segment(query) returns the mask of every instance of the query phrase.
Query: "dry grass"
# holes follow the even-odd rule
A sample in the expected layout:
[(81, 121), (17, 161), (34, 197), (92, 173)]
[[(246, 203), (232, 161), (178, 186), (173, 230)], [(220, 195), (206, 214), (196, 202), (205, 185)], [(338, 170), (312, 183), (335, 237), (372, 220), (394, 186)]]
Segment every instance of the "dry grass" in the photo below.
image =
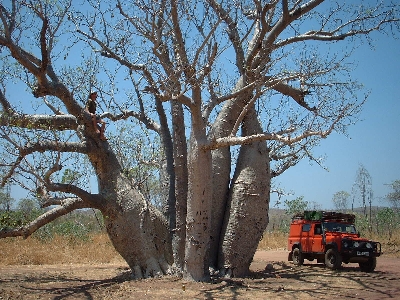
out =
[[(70, 264), (85, 263), (89, 264), (102, 263), (110, 263), (123, 262), (122, 258), (114, 249), (106, 233), (100, 233), (92, 236), (89, 240), (81, 240), (77, 238), (61, 236), (56, 236), (52, 239), (48, 241), (42, 241), (39, 239), (32, 237), (26, 239), (20, 238), (14, 238), (0, 239), (0, 247), (1, 251), (0, 260), (0, 265), (33, 265), (56, 264)], [(274, 232), (276, 233), (266, 233), (260, 243), (258, 249), (261, 250), (283, 250), (286, 246), (287, 236), (283, 233)]]
[(258, 250), (285, 250), (287, 247), (287, 240), (288, 236), (286, 233), (275, 231), (271, 232), (265, 232), (258, 246)]
[(382, 247), (382, 251), (384, 255), (388, 255), (398, 257), (400, 257), (400, 231), (396, 231), (389, 237), (388, 235), (384, 234), (378, 234), (374, 233), (370, 234), (369, 233), (365, 234), (365, 237), (372, 240), (380, 242)]
[(32, 237), (26, 239), (18, 238), (14, 238), (0, 239), (0, 247), (1, 251), (0, 260), (0, 265), (26, 265), (30, 264), (34, 265), (51, 264), (69, 264), (86, 263), (90, 264), (99, 263), (110, 263), (123, 262), (122, 258), (115, 250), (106, 234), (98, 234), (91, 237), (89, 241), (77, 240), (72, 240), (69, 238), (58, 236), (54, 237), (51, 241), (44, 242)]
[[(89, 240), (82, 240), (57, 236), (50, 241), (44, 242), (32, 237), (27, 239), (15, 238), (0, 239), (0, 265), (19, 265), (68, 264), (87, 264), (110, 263), (117, 263), (124, 262), (122, 258), (114, 249), (108, 237), (105, 233), (100, 233), (92, 236)], [(287, 234), (275, 231), (276, 232), (266, 232), (259, 244), (258, 250), (286, 250), (287, 244)], [(368, 236), (366, 237), (381, 242), (384, 255), (400, 257), (400, 234), (394, 234), (390, 240), (377, 236)]]

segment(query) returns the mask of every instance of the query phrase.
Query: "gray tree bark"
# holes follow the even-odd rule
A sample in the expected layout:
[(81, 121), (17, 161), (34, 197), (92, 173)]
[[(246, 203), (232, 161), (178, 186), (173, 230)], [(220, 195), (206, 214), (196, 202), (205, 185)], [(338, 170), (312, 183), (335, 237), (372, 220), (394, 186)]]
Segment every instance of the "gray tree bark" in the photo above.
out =
[(116, 179), (116, 189), (117, 193), (111, 197), (106, 198), (108, 202), (102, 211), (107, 232), (113, 245), (118, 252), (125, 260), (132, 271), (133, 278), (144, 278), (168, 274), (173, 261), (169, 230), (167, 220), (162, 214), (149, 204), (137, 190), (133, 189), (131, 184), (124, 178), (120, 177)]
[(173, 231), (173, 240), (172, 244), (174, 257), (174, 265), (179, 271), (183, 271), (185, 252), (186, 226), (187, 203), (188, 187), (187, 145), (186, 141), (184, 117), (182, 104), (176, 102), (172, 102), (172, 119), (174, 148), (174, 161), (175, 183), (175, 197), (176, 201), (175, 206), (176, 215), (175, 223), (175, 227), (171, 228)]
[[(92, 142), (95, 144), (89, 154), (89, 158), (98, 175), (99, 189), (99, 194), (103, 200), (101, 202), (98, 207), (102, 213), (109, 238), (117, 251), (126, 261), (131, 269), (134, 278), (143, 278), (170, 273), (170, 267), (173, 262), (171, 242), (172, 241), (169, 229), (169, 223), (166, 217), (158, 210), (145, 200), (143, 196), (134, 186), (134, 184), (122, 175), (122, 171), (114, 152), (109, 147), (108, 143), (89, 138), (87, 142)], [(85, 129), (91, 133), (92, 128)]]
[(207, 142), (205, 124), (201, 116), (201, 111), (199, 107), (192, 107), (192, 127), (190, 139), (188, 161), (188, 190), (187, 205), (186, 228), (185, 259), (184, 276), (186, 279), (198, 281), (209, 281), (209, 248), (211, 228), (211, 222), (212, 170), (212, 164), (211, 151), (204, 150), (203, 147)]
[[(232, 183), (224, 223), (222, 234), (223, 239), (220, 246), (219, 255), (219, 267), (224, 275), (238, 277), (247, 275), (252, 260), (263, 233), (268, 223), (268, 215), (270, 194), (270, 177), (269, 155), (266, 142), (254, 142), (241, 147), (236, 169)], [(244, 119), (242, 127), (242, 136), (260, 133), (262, 130), (253, 106)]]
[[(212, 207), (212, 217), (210, 251), (210, 266), (217, 269), (218, 263), (218, 256), (219, 248), (222, 238), (221, 234), (223, 222), (225, 217), (229, 192), (231, 177), (231, 156), (230, 147), (224, 147), (212, 151), (212, 168), (213, 184)], [(236, 98), (226, 102), (213, 125), (209, 135), (209, 139), (224, 137), (229, 136), (241, 111), (245, 105), (246, 95), (238, 99)], [(235, 88), (237, 90), (243, 88), (244, 84), (242, 77), (238, 82)]]

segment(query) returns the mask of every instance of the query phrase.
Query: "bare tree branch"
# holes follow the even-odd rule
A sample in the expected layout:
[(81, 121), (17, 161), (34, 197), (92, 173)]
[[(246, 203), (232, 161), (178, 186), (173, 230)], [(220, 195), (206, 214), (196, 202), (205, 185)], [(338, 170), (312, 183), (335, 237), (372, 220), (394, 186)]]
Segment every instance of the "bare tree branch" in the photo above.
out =
[(281, 93), (290, 97), (296, 101), (299, 105), (305, 108), (310, 111), (316, 111), (316, 107), (310, 107), (305, 101), (305, 97), (309, 92), (304, 90), (298, 89), (291, 86), (282, 82), (279, 82), (273, 86), (273, 89)]
[(196, 82), (195, 77), (196, 72), (195, 65), (195, 60), (192, 65), (188, 59), (185, 47), (184, 46), (185, 44), (182, 36), (182, 32), (180, 27), (180, 23), (177, 9), (177, 5), (176, 0), (171, 0), (171, 12), (172, 22), (174, 29), (174, 34), (176, 39), (176, 43), (174, 49), (176, 49), (176, 56), (178, 60), (178, 64), (182, 65), (183, 71), (185, 75), (187, 80), (193, 84)]
[[(55, 73), (50, 60), (52, 47), (47, 45), (46, 35), (50, 31), (49, 26), (49, 19), (46, 15), (41, 6), (37, 8), (33, 5), (25, 3), (25, 5), (31, 9), (42, 22), (41, 29), (39, 33), (39, 42), (42, 61), (24, 49), (18, 43), (18, 39), (14, 41), (10, 31), (5, 30), (4, 35), (0, 35), (0, 45), (8, 48), (13, 58), (21, 65), (25, 68), (27, 72), (33, 75), (37, 81), (37, 85), (33, 90), (34, 97), (42, 97), (48, 95), (52, 95), (57, 97), (64, 102), (69, 112), (77, 117), (81, 115), (82, 108), (74, 99), (68, 89), (60, 82), (58, 77)], [(0, 16), (4, 28), (13, 28), (15, 25), (15, 21), (17, 10), (15, 6), (16, 1), (13, 0), (12, 13), (8, 13), (6, 9), (2, 6), (0, 10)], [(49, 34), (50, 43), (52, 43), (54, 36), (60, 25), (61, 20), (65, 17), (66, 11), (71, 4), (70, 2), (60, 15), (60, 20), (54, 31)]]
[(73, 211), (73, 210), (92, 207), (85, 202), (78, 198), (67, 198), (60, 202), (61, 205), (46, 212), (37, 218), (33, 221), (21, 227), (12, 229), (8, 228), (2, 228), (0, 231), (0, 238), (11, 237), (23, 236), (25, 238), (29, 237), (33, 233), (40, 228), (54, 220)]
[(8, 173), (4, 175), (0, 186), (4, 186), (9, 178), (13, 175), (15, 171), (19, 166), (22, 161), (29, 155), (35, 152), (40, 152), (42, 153), (46, 151), (66, 152), (77, 153), (81, 153), (85, 154), (89, 152), (86, 144), (82, 143), (66, 142), (50, 141), (40, 141), (32, 145), (30, 144), (23, 147), (19, 147), (19, 154), (15, 161), (10, 166)]
[(331, 133), (332, 130), (328, 130), (326, 131), (307, 131), (297, 136), (292, 138), (293, 137), (284, 136), (272, 133), (268, 133), (253, 135), (242, 137), (225, 137), (217, 139), (215, 141), (208, 144), (202, 147), (205, 150), (212, 150), (227, 146), (242, 145), (262, 141), (273, 140), (278, 141), (285, 144), (290, 145), (300, 141), (308, 137), (314, 136), (318, 136), (324, 138)]
[(240, 74), (244, 74), (245, 68), (244, 69), (245, 56), (244, 51), (241, 45), (241, 41), (240, 37), (236, 23), (231, 17), (226, 10), (224, 10), (222, 6), (214, 0), (206, 0), (210, 5), (224, 22), (225, 22), (228, 27), (228, 35), (236, 54), (236, 65), (239, 70)]
[(52, 110), (54, 114), (59, 115), (64, 115), (64, 113), (52, 105), (46, 98), (47, 97), (43, 97), (43, 100), (46, 105)]
[(88, 153), (88, 148), (86, 144), (81, 142), (70, 142), (50, 141), (39, 141), (34, 144), (28, 144), (27, 146), (20, 149), (21, 156), (25, 156), (35, 152), (40, 152), (51, 151), (62, 152), (77, 153), (81, 153), (85, 154)]
[(264, 43), (265, 43), (264, 47), (270, 51), (276, 48), (273, 44), (277, 38), (288, 25), (302, 16), (306, 14), (316, 7), (321, 4), (325, 0), (311, 0), (303, 5), (292, 10), (287, 14), (283, 14), (277, 23), (271, 29), (266, 38)]
[(0, 115), (0, 126), (7, 126), (23, 128), (31, 129), (54, 130), (77, 130), (78, 126), (76, 118), (72, 115), (58, 115), (54, 116), (44, 115), (33, 115), (13, 113), (11, 115), (5, 114)]
[[(242, 145), (260, 141), (277, 141), (282, 143), (286, 145), (291, 145), (300, 142), (305, 139), (309, 137), (317, 136), (321, 138), (326, 138), (335, 128), (336, 123), (338, 123), (344, 115), (344, 113), (340, 114), (327, 130), (315, 131), (308, 130), (292, 138), (290, 135), (275, 133), (267, 133), (247, 136), (239, 137), (235, 136), (235, 137), (230, 136), (226, 137), (219, 138), (201, 147), (205, 150), (212, 150), (227, 146)], [(294, 130), (290, 128), (287, 132), (291, 132)]]
[(13, 110), (11, 105), (7, 99), (6, 98), (4, 94), (0, 88), (0, 103), (3, 108), (3, 113), (9, 115), (14, 113), (14, 110)]
[(43, 23), (42, 28), (40, 34), (40, 43), (42, 59), (40, 68), (42, 73), (44, 73), (47, 69), (47, 67), (49, 63), (49, 55), (47, 49), (46, 37), (46, 33), (48, 26), (48, 20), (45, 16), (43, 19)]
[[(367, 35), (374, 31), (379, 31), (384, 25), (400, 21), (400, 19), (394, 16), (393, 12), (394, 8), (390, 8), (386, 11), (375, 14), (374, 8), (372, 8), (367, 11), (362, 11), (354, 18), (346, 22), (344, 22), (331, 30), (326, 30), (322, 27), (316, 30), (311, 30), (302, 34), (282, 40), (274, 45), (278, 48), (286, 46), (298, 42), (311, 40), (327, 42), (328, 41), (336, 41), (343, 40), (350, 37), (360, 35)], [(373, 22), (377, 20), (379, 21), (377, 23), (368, 27), (359, 25), (369, 21)], [(333, 15), (332, 13), (324, 23), (327, 23)], [(336, 12), (340, 12), (339, 8)], [(346, 30), (349, 26), (350, 30)]]

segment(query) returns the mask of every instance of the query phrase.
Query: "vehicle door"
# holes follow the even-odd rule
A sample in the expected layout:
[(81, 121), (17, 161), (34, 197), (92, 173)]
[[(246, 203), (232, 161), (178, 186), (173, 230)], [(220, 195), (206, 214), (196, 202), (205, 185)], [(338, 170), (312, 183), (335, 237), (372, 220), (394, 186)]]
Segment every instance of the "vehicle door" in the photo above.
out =
[(313, 236), (311, 244), (311, 248), (312, 252), (323, 252), (323, 236), (322, 227), (321, 223), (314, 223), (312, 228)]
[(312, 241), (311, 228), (312, 227), (310, 223), (306, 223), (302, 225), (301, 240), (302, 251), (305, 252), (311, 252), (312, 250)]

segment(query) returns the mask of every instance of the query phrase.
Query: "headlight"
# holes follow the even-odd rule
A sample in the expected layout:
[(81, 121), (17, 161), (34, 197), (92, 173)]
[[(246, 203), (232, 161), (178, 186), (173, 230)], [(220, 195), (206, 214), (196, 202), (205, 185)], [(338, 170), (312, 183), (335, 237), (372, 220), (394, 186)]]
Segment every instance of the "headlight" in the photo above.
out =
[(366, 243), (366, 248), (371, 249), (373, 248), (371, 247), (373, 247), (371, 243), (367, 242), (369, 243)]
[(353, 245), (353, 241), (351, 240), (343, 240), (343, 248), (351, 248)]
[(359, 247), (359, 242), (355, 241), (354, 244), (355, 249), (356, 248)]

